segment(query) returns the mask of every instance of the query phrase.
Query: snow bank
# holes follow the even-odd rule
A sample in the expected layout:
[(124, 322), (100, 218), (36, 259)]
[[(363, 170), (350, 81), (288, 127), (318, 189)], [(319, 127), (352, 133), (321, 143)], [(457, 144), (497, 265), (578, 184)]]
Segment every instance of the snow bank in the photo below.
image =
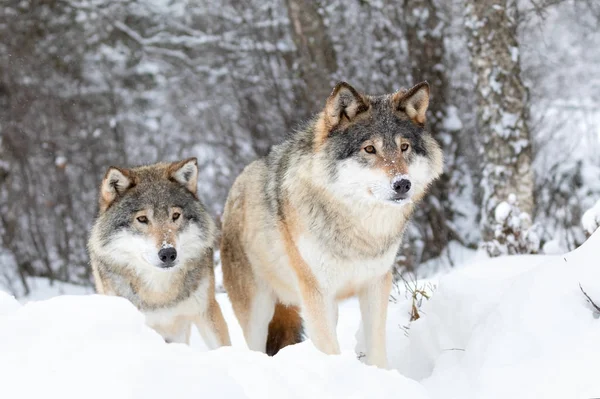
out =
[(401, 392), (407, 397), (417, 399), (428, 397), (423, 387), (393, 371), (384, 371), (361, 364), (352, 353), (339, 356), (327, 356), (318, 352), (309, 342), (284, 349), (276, 358), (239, 348), (222, 348), (215, 351), (205, 352), (179, 344), (165, 344), (160, 336), (144, 325), (144, 317), (128, 302), (121, 298), (97, 296), (64, 296), (20, 306), (11, 296), (0, 295), (0, 377), (0, 398), (37, 398), (50, 397), (73, 398), (195, 398), (348, 398), (387, 397)]
[(342, 356), (327, 356), (319, 352), (308, 342), (286, 348), (273, 358), (245, 349), (242, 335), (224, 294), (217, 296), (229, 325), (234, 347), (207, 352), (194, 332), (191, 347), (177, 344), (166, 345), (159, 335), (144, 325), (144, 317), (125, 299), (92, 295), (62, 296), (22, 305), (9, 295), (0, 292), (0, 398), (87, 397), (96, 398), (194, 398), (205, 397), (240, 398), (387, 398), (483, 399), (578, 398), (587, 399), (600, 397), (600, 380), (597, 376), (597, 366), (600, 356), (600, 315), (581, 291), (580, 286), (600, 306), (600, 231), (596, 231), (580, 249), (561, 256), (533, 255), (504, 257), (488, 260), (472, 257), (474, 263), (454, 270), (438, 279), (431, 299), (423, 301), (419, 320), (409, 323), (410, 295), (397, 295), (397, 303), (391, 305), (388, 317), (388, 359), (394, 371), (386, 371), (363, 365), (356, 358), (354, 347), (361, 353), (363, 346), (360, 332), (354, 337), (361, 317), (356, 299), (342, 304), (337, 331), (342, 349)]
[[(392, 365), (405, 375), (420, 381), (433, 398), (474, 398), (600, 398), (600, 380), (597, 375), (597, 366), (600, 355), (600, 321), (597, 313), (582, 293), (579, 284), (600, 305), (600, 232), (596, 232), (582, 247), (563, 256), (518, 256), (498, 258), (461, 269), (451, 273), (441, 279), (432, 299), (423, 305), (421, 318), (410, 325), (409, 336), (396, 345), (390, 340), (390, 352), (398, 351), (392, 358)], [(405, 316), (390, 315), (392, 324)], [(396, 329), (396, 335), (403, 335), (401, 330)]]
[(1, 291), (0, 292), (0, 316), (1, 316), (17, 309), (20, 305), (15, 298)]

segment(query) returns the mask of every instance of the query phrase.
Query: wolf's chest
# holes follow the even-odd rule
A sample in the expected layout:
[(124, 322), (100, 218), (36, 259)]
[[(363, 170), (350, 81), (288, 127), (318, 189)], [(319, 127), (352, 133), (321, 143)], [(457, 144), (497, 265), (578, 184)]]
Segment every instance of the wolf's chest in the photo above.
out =
[(348, 251), (349, 256), (342, 255), (337, 251), (333, 251), (315, 238), (307, 237), (301, 237), (298, 241), (298, 248), (301, 255), (322, 287), (331, 292), (341, 292), (353, 287), (362, 286), (370, 280), (384, 274), (391, 269), (397, 251), (398, 245), (392, 245), (386, 250), (375, 256), (364, 257), (352, 255), (352, 251)]
[(170, 306), (143, 311), (149, 324), (160, 324), (167, 323), (178, 317), (189, 317), (196, 316), (206, 308), (208, 301), (207, 287), (203, 286), (204, 287), (199, 287), (197, 291), (187, 298)]
[(145, 268), (144, 271), (133, 276), (115, 278), (112, 284), (116, 294), (129, 299), (141, 312), (163, 311), (179, 313), (184, 309), (180, 307), (185, 304), (197, 294), (198, 290), (201, 286), (206, 284), (207, 280), (201, 278), (200, 270), (192, 269), (186, 272), (176, 274), (172, 271), (163, 271), (156, 268)]
[(321, 206), (322, 212), (315, 214), (302, 205), (298, 205), (298, 211), (301, 216), (303, 242), (298, 244), (304, 246), (306, 255), (317, 246), (331, 264), (332, 261), (342, 260), (344, 264), (360, 259), (362, 263), (368, 263), (372, 260), (375, 262), (388, 260), (390, 250), (395, 253), (399, 245), (407, 220), (405, 212), (401, 209), (388, 207), (357, 204), (337, 208), (330, 204)]

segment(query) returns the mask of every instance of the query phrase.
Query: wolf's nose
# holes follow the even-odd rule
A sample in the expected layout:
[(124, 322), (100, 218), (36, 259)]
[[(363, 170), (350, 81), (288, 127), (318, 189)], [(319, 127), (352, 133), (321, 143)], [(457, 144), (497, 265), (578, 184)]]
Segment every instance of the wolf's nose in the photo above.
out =
[(411, 183), (410, 180), (406, 179), (401, 179), (401, 180), (394, 182), (392, 187), (397, 194), (407, 194), (411, 187)]
[(165, 248), (161, 249), (158, 253), (158, 255), (160, 259), (165, 265), (170, 266), (171, 263), (174, 262), (177, 256), (177, 252), (175, 248), (171, 247), (167, 248)]

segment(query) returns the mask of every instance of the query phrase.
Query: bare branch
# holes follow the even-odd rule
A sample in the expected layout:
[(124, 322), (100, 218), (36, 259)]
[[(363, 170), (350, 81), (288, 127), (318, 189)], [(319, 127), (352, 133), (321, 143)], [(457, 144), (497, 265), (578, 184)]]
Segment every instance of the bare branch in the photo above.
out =
[(600, 308), (591, 298), (584, 290), (581, 285), (581, 282), (579, 285), (581, 291), (584, 295), (589, 303), (594, 307), (596, 311), (600, 313)]

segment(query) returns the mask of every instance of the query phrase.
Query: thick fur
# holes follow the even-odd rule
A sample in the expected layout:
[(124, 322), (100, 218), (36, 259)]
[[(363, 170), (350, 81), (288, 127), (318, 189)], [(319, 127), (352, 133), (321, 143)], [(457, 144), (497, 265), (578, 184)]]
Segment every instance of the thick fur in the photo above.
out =
[[(225, 286), (250, 348), (273, 354), (284, 346), (300, 341), (302, 325), (296, 307), (300, 309), (308, 335), (322, 352), (333, 354), (340, 353), (335, 331), (337, 321), (337, 301), (358, 294), (367, 343), (367, 363), (386, 367), (385, 344), (385, 324), (388, 298), (391, 287), (391, 268), (404, 231), (415, 204), (425, 195), (428, 185), (442, 173), (441, 149), (424, 127), (430, 89), (426, 83), (389, 95), (367, 97), (344, 82), (336, 86), (321, 113), (290, 139), (272, 149), (269, 155), (250, 164), (234, 182), (224, 209), (221, 254)], [(399, 194), (394, 188), (398, 181), (411, 181), (410, 191)]]
[(266, 353), (272, 357), (282, 348), (288, 345), (294, 344), (302, 341), (303, 335), (302, 320), (297, 306), (287, 306), (280, 303), (276, 303), (274, 314), (269, 324), (268, 335), (266, 346)]
[[(92, 229), (88, 245), (97, 292), (102, 294), (122, 296), (132, 302), (146, 317), (147, 324), (161, 334), (167, 342), (188, 343), (192, 324), (196, 325), (206, 343), (211, 349), (230, 344), (228, 330), (215, 296), (215, 281), (213, 263), (213, 248), (215, 237), (215, 224), (196, 195), (198, 169), (196, 159), (192, 158), (176, 163), (163, 163), (131, 169), (109, 168), (102, 183), (100, 191), (100, 211)], [(159, 250), (173, 247), (178, 255), (174, 262), (166, 264), (159, 258)]]

